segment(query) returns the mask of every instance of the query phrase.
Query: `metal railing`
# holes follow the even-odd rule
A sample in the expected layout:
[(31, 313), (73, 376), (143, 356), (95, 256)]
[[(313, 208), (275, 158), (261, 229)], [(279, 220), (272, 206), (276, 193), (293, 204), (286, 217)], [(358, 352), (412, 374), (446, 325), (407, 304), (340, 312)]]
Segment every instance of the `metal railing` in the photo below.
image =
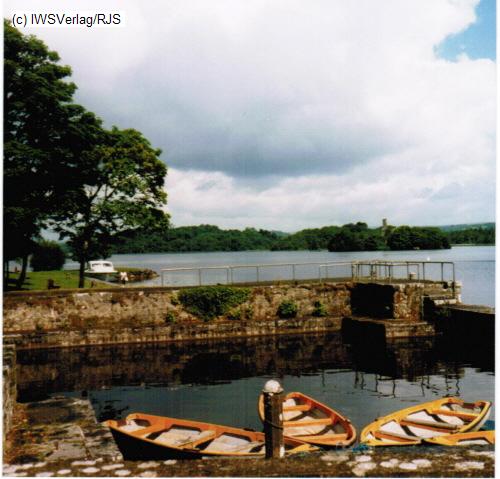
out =
[[(209, 266), (189, 268), (169, 268), (161, 269), (161, 286), (187, 286), (217, 284), (231, 284), (294, 280), (316, 280), (323, 281), (329, 279), (374, 279), (385, 280), (402, 279), (422, 281), (431, 280), (445, 281), (451, 268), (451, 280), (455, 283), (455, 266), (453, 262), (445, 261), (387, 261), (376, 260), (370, 261), (290, 263)], [(188, 282), (183, 284), (174, 282), (166, 284), (165, 277), (169, 274), (173, 276), (182, 274), (190, 276)], [(243, 274), (243, 278), (238, 278), (238, 271), (250, 270), (250, 274)], [(216, 273), (211, 280), (206, 280), (206, 272)], [(277, 275), (272, 273), (277, 268), (281, 268), (281, 273)]]

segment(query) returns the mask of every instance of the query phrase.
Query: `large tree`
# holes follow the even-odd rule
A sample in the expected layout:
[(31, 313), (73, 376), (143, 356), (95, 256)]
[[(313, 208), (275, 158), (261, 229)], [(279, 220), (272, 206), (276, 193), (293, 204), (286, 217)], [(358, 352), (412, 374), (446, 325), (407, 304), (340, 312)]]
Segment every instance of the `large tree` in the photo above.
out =
[(147, 139), (139, 132), (132, 129), (120, 130), (115, 127), (106, 134), (103, 142), (97, 144), (91, 151), (85, 152), (80, 161), (79, 187), (69, 190), (64, 200), (64, 208), (59, 215), (55, 215), (52, 226), (60, 235), (61, 239), (67, 238), (73, 257), (80, 264), (80, 274), (79, 287), (83, 287), (85, 263), (90, 260), (108, 256), (114, 238), (119, 233), (136, 229), (148, 229), (155, 230), (168, 227), (168, 215), (161, 209), (166, 202), (166, 194), (164, 190), (164, 181), (167, 170), (166, 166), (159, 158), (161, 150), (153, 148)]
[(43, 42), (33, 36), (24, 36), (4, 20), (4, 231), (4, 286), (8, 284), (8, 261), (17, 258), (22, 258), (22, 270), (17, 286), (21, 286), (24, 280), (28, 256), (33, 250), (35, 242), (50, 216), (56, 208), (61, 209), (61, 197), (78, 182), (79, 163), (82, 153), (102, 137), (102, 131), (99, 120), (80, 106), (72, 103), (76, 85), (68, 81), (71, 71), (70, 67), (60, 65), (58, 53), (49, 50)]

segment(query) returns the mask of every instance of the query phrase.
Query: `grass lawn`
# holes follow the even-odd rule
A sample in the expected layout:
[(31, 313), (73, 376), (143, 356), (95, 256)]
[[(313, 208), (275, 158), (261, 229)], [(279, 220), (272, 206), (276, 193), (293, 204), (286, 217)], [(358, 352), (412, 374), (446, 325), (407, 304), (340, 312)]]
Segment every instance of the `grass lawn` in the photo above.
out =
[[(28, 272), (25, 281), (21, 290), (47, 290), (47, 283), (48, 279), (54, 280), (55, 285), (60, 286), (61, 289), (69, 289), (78, 288), (78, 281), (79, 279), (77, 270), (68, 270), (60, 271), (56, 270), (52, 271)], [(13, 290), (14, 280), (18, 278), (19, 274), (17, 273), (10, 273), (9, 290)], [(85, 288), (90, 288), (91, 284), (89, 279), (85, 277)]]

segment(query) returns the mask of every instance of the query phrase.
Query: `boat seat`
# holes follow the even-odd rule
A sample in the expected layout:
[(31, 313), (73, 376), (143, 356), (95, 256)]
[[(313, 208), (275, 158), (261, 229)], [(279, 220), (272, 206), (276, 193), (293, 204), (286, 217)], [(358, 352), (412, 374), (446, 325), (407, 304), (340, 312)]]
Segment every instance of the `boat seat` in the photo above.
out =
[(324, 425), (328, 425), (332, 424), (332, 418), (328, 417), (327, 418), (313, 419), (309, 419), (302, 421), (284, 421), (283, 424), (284, 427), (289, 428), (308, 426)]
[(308, 411), (311, 409), (311, 405), (307, 404), (298, 404), (300, 405), (288, 406), (283, 407), (283, 411), (285, 412), (300, 411), (304, 411), (302, 412)]
[(153, 425), (139, 429), (132, 431), (130, 431), (127, 433), (133, 436), (136, 437), (144, 436), (153, 433), (161, 431), (167, 428), (168, 427), (164, 424), (153, 424)]
[(181, 448), (193, 447), (209, 440), (214, 439), (216, 435), (216, 431), (212, 430), (197, 431), (193, 430), (189, 431), (175, 430), (170, 430), (166, 431), (154, 438), (151, 438), (156, 442)]
[(420, 441), (421, 439), (419, 437), (402, 434), (401, 433), (384, 431), (378, 430), (380, 431), (375, 431), (372, 433), (375, 438), (380, 439), (396, 440), (415, 441)]
[(455, 417), (462, 419), (466, 421), (471, 421), (477, 418), (478, 416), (477, 414), (467, 413), (464, 412), (445, 409), (436, 409), (429, 411), (430, 414), (437, 415), (441, 415)]
[(400, 425), (405, 426), (411, 426), (418, 427), (422, 426), (423, 428), (440, 430), (439, 429), (449, 430), (452, 431), (458, 429), (461, 425), (452, 424), (444, 422), (429, 421), (425, 420), (415, 419), (404, 419), (400, 421)]
[(205, 430), (196, 436), (191, 436), (187, 438), (178, 440), (177, 441), (173, 441), (172, 445), (177, 446), (175, 447), (191, 448), (195, 447), (203, 443), (213, 439), (216, 437), (216, 430)]
[(315, 440), (329, 442), (336, 440), (340, 441), (347, 440), (348, 438), (348, 434), (346, 433), (334, 434), (327, 433), (327, 434), (320, 435), (322, 434), (316, 435), (294, 435), (294, 437), (299, 438), (307, 438), (308, 441), (313, 440)]

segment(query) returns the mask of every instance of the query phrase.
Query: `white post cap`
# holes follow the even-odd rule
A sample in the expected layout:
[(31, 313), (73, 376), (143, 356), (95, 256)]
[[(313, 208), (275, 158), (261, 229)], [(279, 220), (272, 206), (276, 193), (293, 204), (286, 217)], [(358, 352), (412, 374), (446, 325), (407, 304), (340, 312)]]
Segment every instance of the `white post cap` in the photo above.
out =
[(265, 383), (264, 387), (263, 392), (277, 394), (275, 393), (280, 393), (284, 390), (278, 380), (270, 380)]

